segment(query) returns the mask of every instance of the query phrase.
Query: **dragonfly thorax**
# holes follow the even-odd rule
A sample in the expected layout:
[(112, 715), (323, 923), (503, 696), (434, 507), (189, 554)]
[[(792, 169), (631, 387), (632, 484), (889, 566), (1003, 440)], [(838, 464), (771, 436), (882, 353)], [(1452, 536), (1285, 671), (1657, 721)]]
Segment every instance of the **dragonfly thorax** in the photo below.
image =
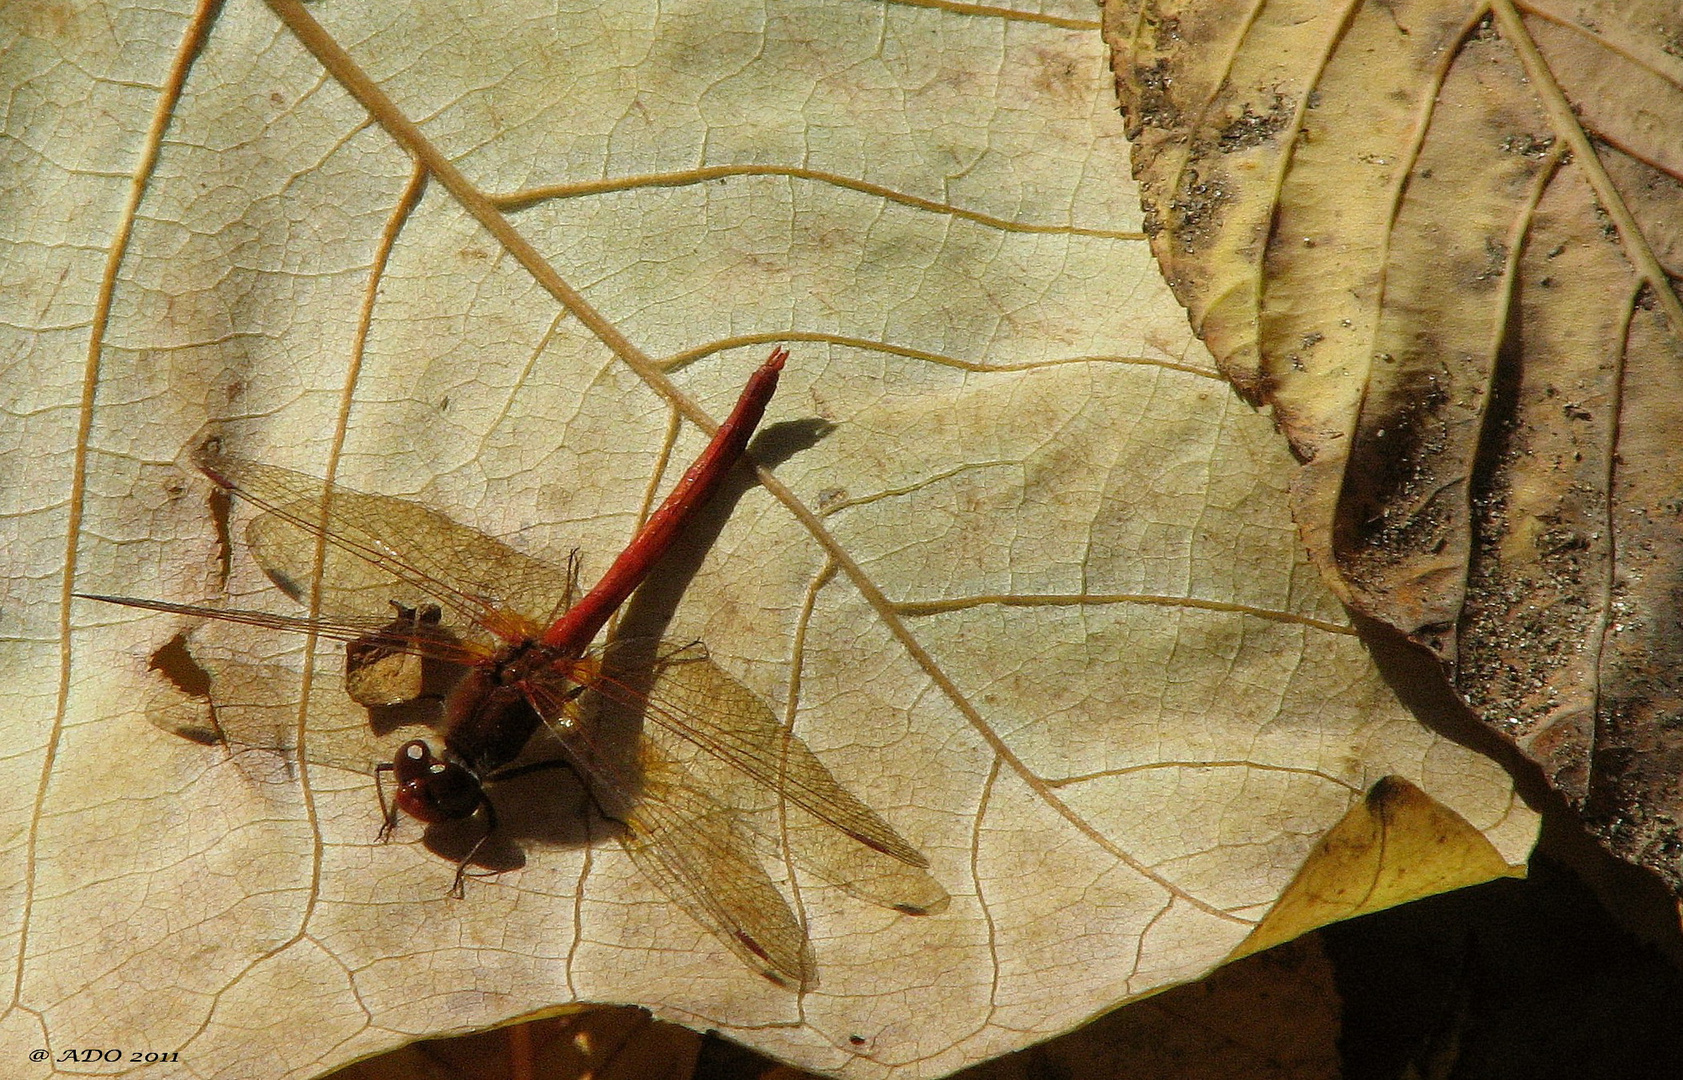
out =
[(535, 687), (551, 684), (559, 659), (553, 650), (533, 641), (514, 646), (493, 663), (470, 669), (449, 694), (445, 707), (447, 724), (446, 749), (482, 776), (506, 765), (520, 755), (533, 734), (546, 718), (534, 705)]

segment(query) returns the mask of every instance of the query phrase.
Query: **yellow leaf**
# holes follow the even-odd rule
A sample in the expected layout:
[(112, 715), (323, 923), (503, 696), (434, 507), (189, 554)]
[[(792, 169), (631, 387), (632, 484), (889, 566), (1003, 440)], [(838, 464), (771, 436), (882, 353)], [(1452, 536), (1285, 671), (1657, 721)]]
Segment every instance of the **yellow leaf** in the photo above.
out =
[(1235, 951), (1234, 958), (1259, 952), (1328, 924), (1504, 876), (1524, 876), (1524, 866), (1510, 866), (1488, 839), (1458, 814), (1399, 777), (1381, 778), (1345, 817), (1320, 839), (1270, 912)]

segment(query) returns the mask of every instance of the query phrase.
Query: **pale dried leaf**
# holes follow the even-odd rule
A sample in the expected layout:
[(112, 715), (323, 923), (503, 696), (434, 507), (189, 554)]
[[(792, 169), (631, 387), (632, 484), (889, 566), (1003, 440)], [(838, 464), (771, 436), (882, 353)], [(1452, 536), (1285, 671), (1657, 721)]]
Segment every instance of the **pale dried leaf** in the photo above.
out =
[[(305, 1076), (422, 1036), (464, 1030), (573, 1000), (635, 1001), (803, 1065), (858, 1076), (933, 1076), (1017, 1047), (1216, 966), (1269, 910), (1320, 836), (1381, 776), (1401, 774), (1467, 819), (1516, 863), (1535, 829), (1498, 768), (1423, 728), (1398, 704), (1301, 554), (1285, 511), (1284, 454), (1270, 428), (1222, 386), (1153, 268), (1122, 179), (1126, 154), (1085, 5), (1021, 14), (904, 4), (859, 10), (822, 4), (587, 5), (510, 15), (447, 5), (310, 4), (320, 35), (295, 2), (267, 7), (4, 5), (7, 162), (0, 190), (0, 353), (7, 365), (6, 812), (14, 986), (4, 1048), (112, 1046), (180, 1052), (180, 1075)], [(661, 460), (687, 461), (772, 340), (794, 348), (770, 422), (791, 421), (772, 485), (741, 494), (670, 626), (782, 712), (836, 778), (925, 853), (953, 902), (943, 914), (907, 918), (794, 870), (822, 986), (800, 999), (751, 973), (611, 845), (560, 835), (523, 850), (524, 864), (448, 899), (451, 865), (416, 843), (376, 844), (366, 716), (344, 698), (337, 645), (71, 601), (84, 590), (292, 610), (239, 546), (225, 563), (204, 483), (177, 458), (212, 420), (240, 454), (421, 503), (557, 564), (577, 546), (588, 581), (631, 532)], [(207, 699), (260, 712), (282, 748), (309, 738), (306, 760), (192, 744), (153, 725), (201, 720)], [(197, 697), (148, 664), (180, 632), (212, 690)]]

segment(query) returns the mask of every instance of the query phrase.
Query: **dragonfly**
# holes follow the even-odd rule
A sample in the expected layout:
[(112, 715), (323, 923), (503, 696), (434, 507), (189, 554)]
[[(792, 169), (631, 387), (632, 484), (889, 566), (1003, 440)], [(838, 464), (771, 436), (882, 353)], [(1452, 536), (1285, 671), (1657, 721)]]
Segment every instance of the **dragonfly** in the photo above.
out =
[[(298, 615), (102, 594), (77, 594), (89, 599), (167, 613), (308, 634), (347, 643), (347, 694), (364, 707), (390, 706), (422, 694), (444, 668), (442, 747), (412, 738), (374, 769), (378, 787), (388, 774), (396, 789), (383, 814), (380, 836), (388, 839), (402, 814), (430, 824), (476, 820), (480, 838), (459, 863), (451, 893), (460, 897), (469, 861), (500, 826), (491, 792), (511, 781), (559, 771), (571, 772), (639, 870), (750, 969), (797, 993), (818, 985), (817, 967), (806, 930), (766, 870), (759, 852), (778, 847), (791, 864), (869, 902), (912, 915), (938, 914), (950, 901), (922, 853), (838, 780), (764, 702), (710, 659), (704, 648), (631, 639), (594, 645), (598, 635), (736, 467), (774, 392), (788, 353), (779, 346), (757, 370), (705, 449), (593, 587), (579, 596), (576, 557), (565, 571), (412, 501), (362, 492), (229, 453), (217, 437), (199, 444), (191, 456), (210, 481), (260, 512), (246, 530), (247, 547), (272, 581), (295, 599), (306, 598), (312, 568), (342, 570), (350, 595), (384, 589), (398, 616)], [(781, 828), (767, 830), (744, 806), (776, 807)], [(522, 761), (539, 732), (556, 757)]]

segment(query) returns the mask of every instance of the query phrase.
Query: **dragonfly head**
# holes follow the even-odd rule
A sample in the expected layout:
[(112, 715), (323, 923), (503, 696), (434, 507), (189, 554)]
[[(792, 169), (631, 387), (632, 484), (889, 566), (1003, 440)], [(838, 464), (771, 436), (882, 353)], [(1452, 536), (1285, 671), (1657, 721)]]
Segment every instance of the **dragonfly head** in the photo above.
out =
[(486, 800), (479, 779), (466, 766), (436, 756), (425, 741), (417, 739), (404, 743), (395, 754), (392, 769), (397, 785), (395, 803), (405, 814), (427, 823), (460, 820), (473, 814)]

